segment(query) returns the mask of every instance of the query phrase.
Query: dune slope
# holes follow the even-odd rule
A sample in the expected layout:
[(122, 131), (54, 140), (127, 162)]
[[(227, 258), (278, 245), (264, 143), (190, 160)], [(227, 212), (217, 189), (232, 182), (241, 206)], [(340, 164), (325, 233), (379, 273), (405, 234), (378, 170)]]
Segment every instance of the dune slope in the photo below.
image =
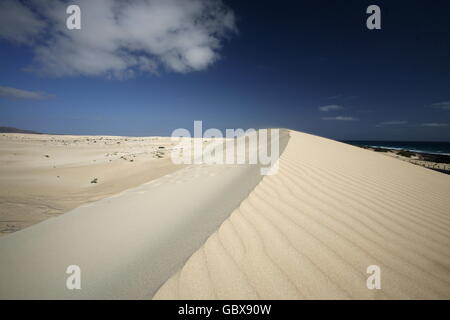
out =
[[(277, 175), (265, 177), (222, 225), (154, 295), (155, 299), (386, 299), (450, 298), (450, 176), (436, 172), (352, 146), (310, 135), (291, 131), (291, 138), (280, 160), (280, 169)], [(371, 264), (381, 268), (381, 289), (369, 290), (365, 284), (369, 275), (366, 271)]]
[(173, 164), (168, 154), (175, 143), (168, 137), (149, 137), (85, 136), (31, 134), (0, 134), (0, 237), (17, 231), (64, 213), (81, 205), (105, 198), (155, 179), (185, 167)]
[[(162, 284), (183, 265), (186, 260), (191, 256), (249, 194), (261, 180), (259, 164), (234, 165), (201, 164), (190, 166), (95, 202), (87, 203), (56, 217), (0, 238), (0, 299), (143, 299), (153, 295)], [(81, 269), (81, 290), (69, 290), (65, 284), (69, 276), (65, 271), (74, 264)], [(281, 132), (282, 148), (289, 138), (287, 132)]]

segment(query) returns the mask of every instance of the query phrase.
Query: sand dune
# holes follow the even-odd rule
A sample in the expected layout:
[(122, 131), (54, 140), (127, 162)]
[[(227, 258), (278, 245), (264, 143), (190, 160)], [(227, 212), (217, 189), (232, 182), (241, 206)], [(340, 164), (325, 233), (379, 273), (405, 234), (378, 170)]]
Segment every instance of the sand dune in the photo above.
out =
[[(62, 215), (0, 238), (0, 298), (38, 299), (141, 299), (150, 297), (205, 241), (254, 188), (261, 181), (260, 166), (256, 164), (236, 165), (213, 165), (192, 165), (149, 182), (95, 202), (85, 204)], [(65, 272), (69, 265), (78, 265), (82, 271), (82, 290), (67, 290), (65, 283), (68, 276)], [(281, 140), (287, 141), (289, 135), (285, 133)]]
[[(146, 298), (165, 299), (409, 299), (450, 298), (450, 176), (363, 149), (312, 135), (291, 131), (283, 134), (283, 152), (279, 160), (279, 171), (276, 175), (261, 177), (259, 165), (192, 165), (136, 186), (121, 183), (121, 179), (114, 180), (122, 189), (100, 200), (86, 203), (62, 215), (0, 238), (0, 298), (89, 299), (142, 299)], [(66, 290), (67, 265), (78, 264), (82, 271), (82, 290)], [(366, 268), (377, 264), (381, 269), (381, 290), (368, 290)], [(35, 163), (40, 166), (48, 160), (44, 158)], [(153, 141), (143, 149), (152, 149)]]
[(0, 236), (16, 231), (71, 210), (82, 204), (96, 201), (178, 170), (183, 165), (174, 165), (167, 154), (175, 143), (166, 137), (146, 137), (140, 138), (109, 136), (85, 136), (18, 134), (0, 134)]
[[(264, 177), (262, 181), (200, 249), (195, 252), (180, 270), (167, 281), (155, 295), (155, 299), (407, 299), (450, 298), (450, 177), (446, 175), (355, 147), (299, 132), (291, 132), (291, 138), (280, 160), (280, 170), (277, 175)], [(368, 265), (378, 265), (381, 269), (381, 290), (369, 290), (366, 285)]]

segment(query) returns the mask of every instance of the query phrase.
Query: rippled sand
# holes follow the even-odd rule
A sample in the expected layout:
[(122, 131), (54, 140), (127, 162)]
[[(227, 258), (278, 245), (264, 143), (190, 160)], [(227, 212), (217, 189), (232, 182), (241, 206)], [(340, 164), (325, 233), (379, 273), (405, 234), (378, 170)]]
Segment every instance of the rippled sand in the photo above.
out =
[[(265, 177), (261, 182), (221, 226), (160, 289), (154, 299), (411, 299), (450, 298), (450, 176), (407, 163), (366, 150), (311, 135), (291, 131), (291, 138), (280, 160), (280, 170), (277, 175)], [(368, 265), (378, 265), (381, 269), (381, 289), (369, 290), (365, 284), (369, 276), (366, 272)]]

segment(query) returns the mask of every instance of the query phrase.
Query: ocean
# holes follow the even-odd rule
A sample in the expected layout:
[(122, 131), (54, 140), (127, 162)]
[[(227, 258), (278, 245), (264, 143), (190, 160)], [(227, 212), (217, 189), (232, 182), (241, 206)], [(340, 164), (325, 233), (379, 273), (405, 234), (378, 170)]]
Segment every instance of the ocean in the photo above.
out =
[(450, 155), (450, 142), (425, 142), (403, 141), (361, 141), (347, 140), (342, 142), (357, 146), (365, 146), (372, 147), (393, 149), (398, 150), (407, 150), (413, 152), (417, 152), (435, 154), (446, 155)]

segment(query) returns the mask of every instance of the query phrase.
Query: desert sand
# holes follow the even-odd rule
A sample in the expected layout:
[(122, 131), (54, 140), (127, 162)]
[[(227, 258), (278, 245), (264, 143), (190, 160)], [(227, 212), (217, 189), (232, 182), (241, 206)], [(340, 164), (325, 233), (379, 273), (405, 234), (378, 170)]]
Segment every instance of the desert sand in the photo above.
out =
[[(0, 238), (0, 298), (33, 299), (143, 299), (153, 295), (162, 284), (183, 265), (186, 261), (220, 225), (261, 180), (259, 164), (198, 165), (194, 164), (159, 178), (95, 202), (87, 203), (56, 217)], [(82, 290), (68, 290), (65, 284), (68, 276), (65, 272), (70, 265), (78, 265), (82, 271)], [(281, 140), (284, 147), (289, 137), (285, 130)]]
[[(155, 295), (154, 299), (415, 299), (450, 298), (450, 176), (355, 147), (330, 140), (297, 132), (291, 132), (291, 138), (280, 160), (280, 170), (277, 175), (265, 177), (204, 245), (192, 255), (182, 268), (163, 285)], [(368, 290), (366, 283), (368, 276), (366, 270), (369, 265), (378, 265), (381, 269), (381, 290)]]
[[(286, 143), (278, 163), (280, 169), (275, 175), (262, 177), (258, 165), (190, 165), (136, 186), (130, 186), (94, 202), (90, 201), (56, 217), (0, 238), (0, 298), (87, 299), (97, 298), (116, 299), (411, 299), (450, 298), (450, 176), (370, 151), (331, 140), (294, 131), (284, 132), (282, 140)], [(82, 273), (82, 290), (66, 290), (66, 267), (74, 264), (80, 266)], [(367, 269), (371, 264), (381, 267), (381, 289), (369, 290), (366, 285)]]
[(158, 137), (149, 137), (141, 138), (110, 136), (84, 136), (21, 134), (0, 134), (0, 236), (19, 230), (68, 211), (81, 205), (104, 198), (152, 180), (179, 169), (184, 166), (173, 164), (168, 154), (175, 143), (170, 138)]

